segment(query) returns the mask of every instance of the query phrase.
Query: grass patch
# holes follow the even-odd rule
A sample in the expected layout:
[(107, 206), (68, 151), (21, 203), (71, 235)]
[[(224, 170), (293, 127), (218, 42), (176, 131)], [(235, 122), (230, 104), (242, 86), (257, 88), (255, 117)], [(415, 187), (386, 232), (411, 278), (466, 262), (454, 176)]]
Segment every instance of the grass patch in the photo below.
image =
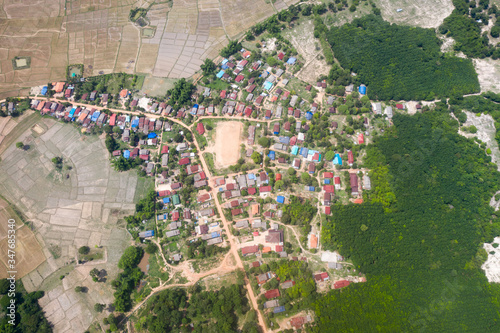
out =
[(138, 177), (138, 179), (135, 193), (134, 198), (134, 203), (137, 203), (142, 199), (152, 190), (154, 190), (154, 179), (151, 177)]

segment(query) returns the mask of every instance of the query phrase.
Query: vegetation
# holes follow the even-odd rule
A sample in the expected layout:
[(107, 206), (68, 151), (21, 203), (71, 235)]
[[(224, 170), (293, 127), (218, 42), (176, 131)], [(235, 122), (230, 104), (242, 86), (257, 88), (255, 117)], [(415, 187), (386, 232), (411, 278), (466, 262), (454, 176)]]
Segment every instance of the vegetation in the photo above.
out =
[(200, 259), (215, 256), (220, 253), (225, 253), (230, 249), (227, 247), (222, 247), (214, 245), (207, 245), (206, 241), (200, 239), (188, 244), (187, 252), (188, 259)]
[(327, 36), (336, 57), (342, 66), (357, 73), (360, 80), (368, 86), (368, 94), (371, 99), (392, 100), (420, 100), (459, 94), (479, 92), (479, 84), (471, 60), (445, 56), (440, 51), (440, 43), (433, 30), (404, 26), (392, 25), (375, 15), (369, 15), (339, 27), (332, 27)]
[(160, 210), (162, 205), (160, 202), (156, 202), (157, 195), (155, 191), (150, 191), (145, 198), (141, 199), (136, 205), (136, 212), (134, 215), (126, 216), (125, 219), (130, 226), (137, 226), (140, 222), (144, 220), (148, 220), (154, 217), (156, 209)]
[(191, 96), (195, 89), (195, 86), (183, 78), (176, 82), (173, 88), (167, 91), (167, 97), (170, 97), (169, 102), (173, 108), (177, 110), (191, 101)]
[[(198, 285), (191, 287), (189, 295), (184, 289), (167, 289), (152, 297), (141, 312), (140, 317), (147, 318), (135, 324), (137, 330), (146, 330), (151, 333), (180, 332), (235, 332), (258, 333), (258, 326), (255, 319), (246, 321), (241, 329), (238, 325), (238, 317), (245, 315), (250, 309), (244, 287), (238, 284), (234, 284), (216, 291), (202, 291)], [(193, 327), (187, 326), (193, 323)]]
[(227, 58), (236, 53), (242, 49), (242, 44), (236, 40), (231, 40), (227, 46), (223, 48), (220, 52), (220, 55), (225, 58)]
[[(0, 332), (13, 333), (48, 333), (53, 331), (50, 324), (44, 316), (44, 313), (37, 300), (44, 296), (44, 292), (40, 291), (29, 293), (25, 290), (21, 281), (16, 281), (15, 292), (11, 292), (9, 287), (10, 283), (7, 279), (1, 279), (0, 284)], [(10, 303), (11, 299), (15, 300), (16, 309), (14, 318), (10, 317), (7, 307)], [(14, 319), (14, 325), (8, 322)]]
[[(349, 286), (341, 292), (333, 291), (316, 303), (316, 313), (320, 318), (311, 332), (322, 332), (326, 330), (399, 332), (406, 331), (489, 331), (499, 318), (498, 286), (489, 284), (480, 268), (487, 255), (482, 246), (482, 242), (491, 242), (495, 236), (500, 234), (500, 222), (489, 202), (498, 187), (500, 176), (490, 158), (472, 141), (457, 134), (458, 124), (445, 112), (434, 111), (413, 116), (394, 115), (394, 126), (381, 137), (375, 139), (374, 147), (368, 150), (366, 165), (376, 173), (383, 172), (388, 174), (372, 179), (373, 190), (367, 194), (365, 203), (360, 205), (334, 205), (331, 216), (321, 231), (324, 248), (336, 249), (355, 264), (356, 269), (366, 273), (368, 282)], [(395, 200), (383, 202), (384, 192), (392, 192)]]
[(118, 267), (123, 270), (116, 279), (111, 282), (112, 287), (116, 290), (114, 294), (115, 300), (113, 304), (116, 310), (117, 311), (124, 312), (130, 310), (132, 305), (131, 294), (139, 282), (143, 275), (143, 273), (137, 266), (142, 258), (144, 252), (142, 248), (138, 247), (130, 246), (125, 251), (118, 263)]

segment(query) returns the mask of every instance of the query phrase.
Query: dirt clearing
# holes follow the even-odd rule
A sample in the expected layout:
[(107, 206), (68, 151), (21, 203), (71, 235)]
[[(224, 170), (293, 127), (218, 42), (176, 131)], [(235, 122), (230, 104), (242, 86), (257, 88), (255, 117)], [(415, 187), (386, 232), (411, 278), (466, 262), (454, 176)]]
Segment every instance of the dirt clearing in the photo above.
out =
[(243, 124), (240, 122), (231, 121), (229, 122), (220, 122), (217, 124), (215, 146), (215, 164), (217, 168), (225, 168), (237, 163), (239, 156), (239, 150), (241, 142), (241, 137)]
[(478, 78), (481, 90), (481, 92), (491, 91), (496, 93), (500, 93), (500, 63), (498, 60), (486, 59), (474, 59), (473, 61), (475, 69), (478, 74)]
[[(375, 2), (378, 8), (380, 8), (383, 19), (389, 22), (398, 24), (416, 26), (426, 28), (437, 28), (443, 21), (447, 17), (451, 14), (454, 8), (452, 1), (450, 0), (417, 1), (413, 0), (376, 0)], [(398, 9), (403, 9), (399, 12), (397, 12)]]
[[(7, 271), (17, 271), (16, 278), (22, 278), (46, 260), (41, 247), (32, 231), (27, 226), (23, 224), (20, 218), (6, 201), (0, 199), (0, 230), (0, 278), (8, 278)], [(9, 252), (8, 234), (8, 219), (15, 219), (16, 240), (15, 249), (15, 258), (8, 257)], [(8, 260), (15, 259), (15, 265), (10, 267)]]

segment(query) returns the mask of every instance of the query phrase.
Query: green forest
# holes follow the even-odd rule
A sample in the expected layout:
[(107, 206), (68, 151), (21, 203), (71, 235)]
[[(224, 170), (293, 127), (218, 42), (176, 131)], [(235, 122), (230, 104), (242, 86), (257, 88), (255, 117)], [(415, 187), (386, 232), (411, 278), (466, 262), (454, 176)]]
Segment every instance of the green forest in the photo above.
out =
[(335, 205), (322, 233), (323, 246), (339, 250), (342, 255), (351, 260), (359, 270), (367, 274), (367, 282), (351, 285), (340, 292), (334, 290), (316, 302), (315, 310), (318, 318), (311, 332), (337, 331), (364, 332), (404, 332), (408, 331), (445, 332), (471, 331), (476, 332), (499, 331), (500, 291), (498, 285), (489, 283), (480, 267), (488, 255), (481, 245), (500, 233), (500, 224), (496, 213), (489, 205), (489, 200), (498, 188), (500, 174), (482, 149), (473, 141), (457, 135), (458, 123), (446, 113), (434, 111), (413, 116), (395, 115), (394, 126), (382, 136), (376, 138), (374, 144), (367, 150), (366, 167), (384, 173), (372, 179), (373, 190), (365, 197), (365, 203), (360, 205)]
[[(140, 319), (136, 326), (137, 330), (146, 329), (150, 333), (183, 332), (215, 333), (224, 332), (258, 333), (256, 314), (251, 308), (245, 295), (245, 290), (242, 284), (233, 284), (216, 291), (204, 291), (197, 285), (189, 288), (188, 292), (184, 289), (178, 288), (165, 290), (152, 297), (144, 308), (139, 314)], [(238, 330), (238, 318), (245, 316), (242, 330)]]
[(479, 83), (471, 60), (450, 56), (446, 56), (440, 52), (440, 40), (436, 37), (435, 30), (404, 26), (400, 26), (383, 21), (379, 16), (369, 15), (339, 27), (332, 27), (327, 34), (327, 38), (335, 55), (342, 67), (357, 73), (360, 80), (368, 86), (367, 92), (370, 99), (391, 100), (432, 100), (438, 97), (445, 97), (455, 94), (466, 94), (479, 92)]

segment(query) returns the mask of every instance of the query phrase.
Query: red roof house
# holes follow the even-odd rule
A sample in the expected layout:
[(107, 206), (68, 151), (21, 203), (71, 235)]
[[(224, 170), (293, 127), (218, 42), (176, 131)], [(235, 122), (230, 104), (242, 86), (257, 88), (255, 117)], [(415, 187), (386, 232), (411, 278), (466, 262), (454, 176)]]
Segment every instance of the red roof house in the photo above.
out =
[(323, 177), (326, 178), (333, 178), (333, 172), (324, 172)]
[(206, 132), (205, 131), (203, 123), (199, 122), (197, 125), (197, 128), (196, 129), (200, 135), (202, 135)]
[(325, 192), (330, 193), (334, 193), (334, 186), (332, 185), (324, 185), (323, 188)]
[(164, 145), (161, 150), (161, 154), (167, 154), (169, 151), (169, 147), (166, 145)]
[(268, 299), (270, 299), (275, 298), (280, 296), (280, 294), (279, 289), (273, 289), (268, 291), (263, 295)]
[(272, 191), (272, 187), (270, 186), (261, 186), (259, 189), (260, 193), (265, 193), (270, 192)]
[(258, 245), (253, 245), (255, 246), (249, 246), (241, 248), (242, 254), (244, 256), (255, 253), (259, 251), (259, 249)]
[(341, 280), (334, 283), (334, 289), (339, 289), (347, 286), (351, 283), (349, 281), (345, 280)]
[(358, 136), (358, 143), (360, 144), (364, 144), (364, 137), (363, 133), (360, 133)]
[(186, 165), (190, 163), (190, 159), (186, 157), (187, 158), (183, 158), (179, 160), (178, 164), (181, 165)]

